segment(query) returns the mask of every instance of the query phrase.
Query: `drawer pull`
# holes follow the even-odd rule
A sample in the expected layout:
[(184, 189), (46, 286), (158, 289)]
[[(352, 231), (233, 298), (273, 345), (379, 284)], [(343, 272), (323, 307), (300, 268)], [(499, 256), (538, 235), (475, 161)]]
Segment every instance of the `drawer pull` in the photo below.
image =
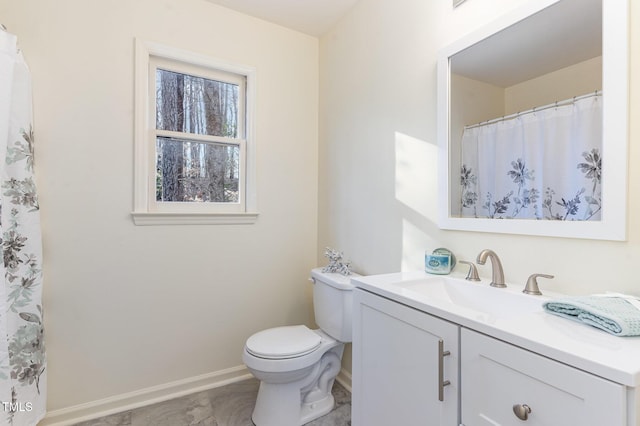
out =
[(439, 381), (438, 386), (438, 395), (439, 401), (444, 401), (444, 387), (451, 384), (449, 380), (444, 380), (444, 357), (451, 355), (450, 351), (444, 351), (444, 341), (441, 339), (439, 339), (438, 346), (438, 376)]
[(513, 411), (516, 416), (517, 417), (521, 420), (527, 421), (528, 417), (532, 410), (531, 409), (528, 405), (524, 404), (514, 404), (513, 407)]

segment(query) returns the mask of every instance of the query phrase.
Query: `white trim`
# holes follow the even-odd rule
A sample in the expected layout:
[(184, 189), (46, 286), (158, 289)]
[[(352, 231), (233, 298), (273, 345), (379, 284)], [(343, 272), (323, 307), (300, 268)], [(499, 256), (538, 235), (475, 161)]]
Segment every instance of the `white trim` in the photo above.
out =
[(234, 138), (215, 136), (187, 133), (178, 132), (166, 130), (156, 130), (155, 132), (157, 137), (169, 138), (170, 139), (199, 142), (206, 143), (226, 145), (232, 145), (241, 146), (247, 142), (241, 138)]
[(342, 368), (339, 373), (336, 379), (349, 393), (352, 393), (352, 374), (348, 371), (346, 369)]
[(86, 403), (52, 411), (48, 413), (38, 426), (65, 426), (114, 414), (134, 409), (226, 385), (248, 379), (253, 377), (248, 371), (244, 365), (172, 382)]
[(245, 213), (218, 213), (214, 214), (208, 213), (178, 213), (156, 212), (131, 212), (135, 225), (233, 225), (252, 224), (256, 222), (259, 216), (257, 212), (253, 213), (249, 212)]
[[(234, 64), (204, 55), (136, 38), (135, 71), (135, 112), (134, 123), (135, 127), (134, 178), (134, 208), (131, 214), (136, 225), (190, 224), (241, 224), (255, 223), (257, 216), (257, 201), (256, 150), (255, 135), (256, 69), (247, 66)], [(196, 202), (186, 212), (183, 206), (176, 205), (176, 211), (172, 211), (170, 206), (163, 206), (162, 211), (157, 211), (151, 186), (153, 181), (151, 173), (155, 159), (151, 152), (151, 133), (156, 131), (149, 126), (151, 110), (148, 93), (150, 81), (149, 70), (151, 57), (157, 57), (201, 67), (213, 69), (246, 77), (245, 129), (240, 142), (242, 175), (240, 179), (242, 203), (208, 203), (204, 206)]]
[[(244, 365), (227, 369), (143, 389), (48, 412), (38, 426), (66, 426), (142, 407), (207, 390), (253, 378), (253, 376)], [(342, 368), (336, 379), (348, 392), (352, 393), (352, 375), (346, 369)]]
[[(245, 85), (245, 78), (243, 74), (237, 71), (232, 71), (222, 70), (217, 66), (212, 66), (211, 62), (212, 58), (205, 58), (198, 64), (186, 59), (182, 60), (171, 59), (164, 56), (150, 54), (150, 63), (152, 68), (157, 69), (185, 74), (236, 85), (240, 88)], [(221, 66), (233, 67), (228, 64)], [(194, 57), (190, 53), (190, 58)]]

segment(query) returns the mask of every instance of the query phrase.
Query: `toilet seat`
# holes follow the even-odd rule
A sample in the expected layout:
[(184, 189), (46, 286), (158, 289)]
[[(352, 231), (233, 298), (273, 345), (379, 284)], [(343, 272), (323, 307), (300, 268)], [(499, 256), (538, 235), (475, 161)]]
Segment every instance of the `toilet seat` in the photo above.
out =
[(274, 360), (301, 357), (313, 352), (321, 345), (322, 339), (320, 335), (303, 325), (287, 326), (273, 328), (261, 331), (251, 336), (246, 343), (246, 350), (252, 355), (261, 358)]

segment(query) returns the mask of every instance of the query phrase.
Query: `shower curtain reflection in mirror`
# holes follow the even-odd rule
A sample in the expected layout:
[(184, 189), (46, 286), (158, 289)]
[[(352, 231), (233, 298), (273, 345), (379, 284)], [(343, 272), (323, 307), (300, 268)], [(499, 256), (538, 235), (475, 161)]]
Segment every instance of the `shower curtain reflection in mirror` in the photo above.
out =
[(459, 216), (464, 217), (504, 219), (516, 218), (521, 219), (588, 221), (601, 221), (602, 210), (601, 170), (602, 152), (602, 94), (600, 92), (564, 102), (478, 125), (466, 127), (462, 137), (462, 160), (460, 179), (461, 193)]

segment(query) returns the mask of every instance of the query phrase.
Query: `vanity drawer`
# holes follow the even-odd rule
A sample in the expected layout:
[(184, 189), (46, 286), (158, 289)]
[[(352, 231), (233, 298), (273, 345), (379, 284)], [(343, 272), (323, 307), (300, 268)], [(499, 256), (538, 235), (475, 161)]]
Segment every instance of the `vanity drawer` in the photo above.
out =
[[(547, 426), (566, 425), (621, 426), (626, 425), (626, 399), (625, 387), (585, 372), (468, 329), (461, 329), (461, 417), (463, 426), (504, 425), (543, 425)], [(517, 418), (513, 406), (519, 406), (520, 415), (527, 418)], [(527, 406), (531, 410), (525, 417)]]

